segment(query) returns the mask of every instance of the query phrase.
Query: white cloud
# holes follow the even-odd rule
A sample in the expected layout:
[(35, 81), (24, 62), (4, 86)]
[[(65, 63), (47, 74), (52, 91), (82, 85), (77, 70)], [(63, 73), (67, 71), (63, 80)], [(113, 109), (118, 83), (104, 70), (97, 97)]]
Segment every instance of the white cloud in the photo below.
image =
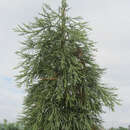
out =
[(24, 94), (22, 88), (21, 90), (17, 88), (16, 87), (16, 86), (12, 79), (8, 78), (9, 77), (0, 76), (0, 105), (1, 103), (0, 108), (0, 121), (2, 121), (4, 119), (8, 119), (10, 121), (16, 121), (16, 119), (21, 112), (22, 110), (22, 106), (23, 98)]
[[(114, 125), (125, 124), (125, 125), (129, 123), (129, 117), (130, 113), (128, 109), (130, 105), (128, 100), (130, 88), (129, 87), (130, 82), (129, 80), (130, 74), (129, 69), (130, 61), (129, 57), (130, 53), (129, 51), (130, 47), (129, 41), (130, 23), (130, 13), (129, 15), (130, 7), (129, 9), (130, 1), (128, 0), (108, 0), (110, 1), (102, 0), (98, 1), (92, 0), (88, 0), (86, 1), (82, 0), (78, 1), (67, 0), (72, 8), (71, 13), (74, 16), (81, 16), (88, 21), (93, 30), (90, 37), (99, 43), (95, 46), (98, 48), (97, 58), (97, 62), (103, 67), (108, 68), (107, 72), (104, 77), (105, 82), (106, 82), (111, 86), (115, 86), (119, 88), (118, 92), (120, 97), (123, 101), (123, 105), (116, 107), (116, 111), (114, 113), (107, 111), (109, 112), (102, 117), (108, 122), (104, 124), (108, 127)], [(47, 2), (55, 8), (60, 4), (60, 0), (46, 0), (42, 1), (42, 0), (38, 1), (26, 0), (12, 0), (14, 1), (6, 0), (0, 0), (0, 14), (1, 18), (0, 25), (0, 57), (1, 61), (0, 66), (0, 77), (4, 75), (4, 77), (9, 77), (13, 78), (13, 76), (18, 72), (11, 69), (17, 65), (18, 60), (14, 52), (20, 47), (18, 42), (21, 38), (18, 37), (12, 30), (16, 25), (21, 23), (26, 22), (32, 21), (33, 17), (37, 15), (41, 8), (43, 2)], [(9, 83), (0, 78), (0, 104), (3, 104), (0, 107), (0, 120), (7, 118), (11, 120), (15, 120), (17, 115), (21, 110), (22, 103), (23, 99), (23, 93), (21, 93), (21, 89), (16, 89), (15, 83)]]

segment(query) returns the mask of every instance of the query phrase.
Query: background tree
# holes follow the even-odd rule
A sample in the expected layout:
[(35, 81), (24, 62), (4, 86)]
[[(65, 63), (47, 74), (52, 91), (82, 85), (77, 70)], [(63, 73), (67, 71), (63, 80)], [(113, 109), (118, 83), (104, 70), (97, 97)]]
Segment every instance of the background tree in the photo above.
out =
[(119, 126), (121, 127), (115, 128), (113, 128), (113, 127), (108, 130), (128, 130), (128, 128), (126, 128)]
[(3, 120), (5, 121), (2, 123), (0, 123), (0, 130), (23, 130), (25, 128), (19, 123), (8, 123), (7, 120)]
[(21, 120), (24, 124), (26, 130), (89, 130), (94, 129), (98, 130), (101, 126), (102, 120), (99, 114), (103, 113), (103, 106), (109, 107), (110, 109), (114, 110), (115, 103), (118, 103), (117, 95), (113, 93), (113, 89), (107, 88), (102, 84), (100, 79), (103, 73), (104, 68), (103, 70), (96, 64), (93, 53), (95, 50), (94, 45), (95, 43), (88, 38), (88, 33), (87, 33), (90, 29), (87, 24), (79, 17), (75, 18), (71, 18), (67, 13), (69, 9), (67, 5), (66, 0), (62, 0), (62, 4), (58, 11), (52, 10), (49, 6), (45, 4), (39, 17), (35, 17), (35, 22), (18, 26), (15, 31), (19, 32), (20, 34), (25, 36), (25, 40), (26, 41), (22, 42), (23, 47), (16, 53), (21, 56), (23, 60), (19, 67), (22, 68), (17, 78), (19, 85), (26, 86), (26, 90), (27, 94), (24, 101), (24, 106), (25, 106), (23, 114), (24, 114)]

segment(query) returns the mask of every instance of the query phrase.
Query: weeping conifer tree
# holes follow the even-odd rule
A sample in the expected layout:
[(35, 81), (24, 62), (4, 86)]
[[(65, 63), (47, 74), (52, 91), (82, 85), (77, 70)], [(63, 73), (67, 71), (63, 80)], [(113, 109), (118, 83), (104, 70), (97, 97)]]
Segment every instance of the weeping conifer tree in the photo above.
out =
[(100, 114), (104, 112), (103, 107), (105, 106), (113, 110), (114, 110), (114, 105), (118, 103), (117, 95), (113, 93), (113, 89), (107, 88), (101, 83), (101, 77), (103, 73), (104, 69), (101, 69), (96, 63), (93, 54), (95, 50), (93, 41), (89, 40), (88, 36), (89, 28), (86, 22), (85, 22), (79, 17), (74, 18), (70, 17), (67, 13), (69, 9), (67, 5), (66, 0), (62, 0), (62, 3), (58, 11), (52, 10), (49, 6), (45, 4), (39, 17), (35, 17), (35, 21), (31, 23), (22, 25), (17, 27), (15, 31), (20, 32), (18, 33), (26, 38), (22, 43), (22, 47), (17, 53), (22, 59), (22, 61), (18, 67), (22, 68), (20, 72), (17, 76), (17, 81), (20, 86), (24, 86), (27, 94), (24, 100), (24, 108), (23, 115), (20, 120), (24, 123), (25, 130), (92, 130), (96, 129), (97, 130), (101, 127), (102, 121)]

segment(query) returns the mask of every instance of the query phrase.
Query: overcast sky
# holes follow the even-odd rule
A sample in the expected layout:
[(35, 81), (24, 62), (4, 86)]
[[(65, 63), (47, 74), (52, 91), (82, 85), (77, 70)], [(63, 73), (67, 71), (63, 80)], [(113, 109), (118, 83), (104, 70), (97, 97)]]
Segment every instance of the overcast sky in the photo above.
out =
[[(115, 106), (115, 113), (108, 110), (106, 114), (102, 115), (105, 122), (104, 125), (106, 127), (117, 126), (121, 125), (127, 127), (130, 123), (130, 86), (129, 88), (130, 82), (130, 44), (130, 0), (97, 0), (99, 1), (93, 0), (68, 0), (69, 5), (71, 8), (70, 12), (72, 16), (82, 16), (85, 21), (89, 22), (90, 27), (94, 30), (91, 33), (91, 39), (97, 42), (96, 46), (98, 50), (97, 54), (97, 63), (101, 66), (107, 68), (106, 74), (104, 76), (104, 82), (108, 84), (108, 87), (114, 87), (118, 88), (118, 91), (119, 97), (122, 101), (122, 106)], [(30, 0), (0, 0), (0, 122), (5, 118), (11, 121), (15, 121), (22, 110), (22, 104), (23, 100), (24, 92), (21, 88), (17, 88), (14, 79), (14, 75), (18, 73), (12, 69), (18, 64), (19, 58), (15, 55), (15, 51), (19, 48), (19, 41), (22, 39), (16, 35), (12, 30), (17, 24), (26, 23), (33, 20), (33, 17), (37, 16), (41, 9), (43, 2), (47, 2), (54, 8), (58, 7), (60, 0), (34, 0), (36, 1)]]

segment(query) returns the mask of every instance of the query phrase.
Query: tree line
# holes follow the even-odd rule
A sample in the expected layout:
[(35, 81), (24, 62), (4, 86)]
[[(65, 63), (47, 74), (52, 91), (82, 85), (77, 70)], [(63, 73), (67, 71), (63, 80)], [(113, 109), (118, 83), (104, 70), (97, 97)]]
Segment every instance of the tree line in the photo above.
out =
[[(2, 122), (4, 123), (0, 123), (0, 130), (24, 130), (24, 127), (21, 123), (17, 122), (12, 123), (8, 122), (6, 119)], [(130, 130), (130, 126), (129, 124), (128, 128), (127, 128), (120, 126), (118, 128), (114, 128), (114, 127), (109, 128), (109, 130)], [(103, 129), (105, 130), (105, 128)]]
[(15, 123), (13, 123), (7, 122), (6, 118), (3, 122), (4, 123), (0, 123), (0, 130), (24, 130), (24, 128), (22, 124), (17, 122)]
[(115, 128), (113, 127), (108, 130), (130, 130), (130, 126), (129, 124), (128, 128), (127, 128), (120, 126), (117, 128)]

